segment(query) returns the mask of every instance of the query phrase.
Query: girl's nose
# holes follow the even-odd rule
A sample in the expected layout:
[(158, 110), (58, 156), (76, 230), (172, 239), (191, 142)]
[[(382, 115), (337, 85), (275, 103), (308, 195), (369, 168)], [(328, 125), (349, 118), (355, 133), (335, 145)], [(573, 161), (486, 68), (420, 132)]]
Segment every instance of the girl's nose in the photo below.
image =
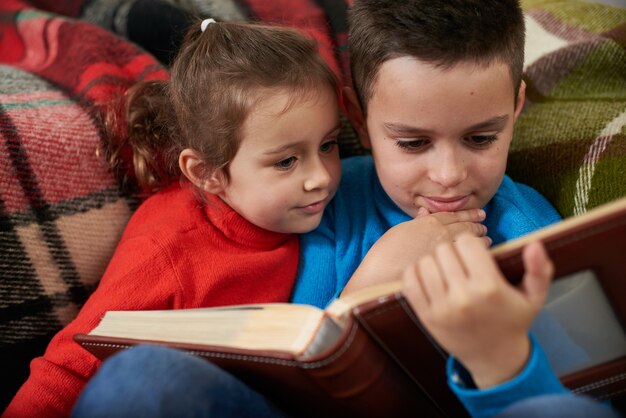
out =
[(317, 159), (307, 174), (306, 179), (304, 183), (304, 187), (305, 191), (311, 191), (317, 189), (328, 187), (330, 183), (331, 179), (330, 174), (323, 161)]

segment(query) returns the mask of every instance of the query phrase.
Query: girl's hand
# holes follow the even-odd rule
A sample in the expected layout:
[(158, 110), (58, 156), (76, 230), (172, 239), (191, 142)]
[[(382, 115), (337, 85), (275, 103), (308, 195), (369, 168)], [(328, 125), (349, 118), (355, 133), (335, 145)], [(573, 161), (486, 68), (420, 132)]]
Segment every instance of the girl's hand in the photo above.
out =
[(438, 246), (433, 254), (423, 258), (405, 270), (403, 277), (403, 292), (419, 319), (443, 348), (458, 359), (472, 375), (475, 383), (480, 388), (490, 387), (509, 380), (522, 370), (530, 354), (529, 329), (536, 315), (543, 305), (553, 273), (553, 266), (546, 253), (542, 244), (535, 242), (524, 248), (523, 259), (526, 272), (519, 288), (513, 287), (502, 275), (496, 263), (481, 239), (467, 235), (459, 237), (454, 243), (445, 243)]
[(389, 229), (371, 248), (343, 290), (342, 294), (347, 294), (364, 287), (400, 279), (405, 268), (414, 263), (422, 257), (433, 252), (437, 245), (444, 242), (453, 242), (459, 235), (464, 233), (479, 237), (486, 248), (492, 241), (486, 236), (487, 228), (479, 222), (485, 219), (485, 213), (481, 208), (455, 212), (442, 212), (431, 214), (423, 207), (416, 218)]

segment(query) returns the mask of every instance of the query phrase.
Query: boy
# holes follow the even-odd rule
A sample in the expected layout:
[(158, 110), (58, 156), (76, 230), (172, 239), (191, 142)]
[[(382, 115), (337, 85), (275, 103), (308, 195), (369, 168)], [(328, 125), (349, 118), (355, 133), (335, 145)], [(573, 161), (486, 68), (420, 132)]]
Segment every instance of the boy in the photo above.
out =
[[(482, 225), (474, 224), (470, 231), (479, 236), (486, 226), (489, 239), (495, 244), (514, 238), (559, 220), (559, 215), (544, 198), (531, 188), (514, 182), (504, 174), (515, 121), (522, 110), (525, 94), (522, 74), (524, 51), (524, 18), (518, 2), (514, 0), (485, 2), (461, 0), (442, 2), (422, 0), (384, 2), (364, 0), (354, 2), (349, 16), (351, 65), (355, 90), (345, 89), (345, 99), (349, 117), (365, 147), (371, 149), (372, 157), (349, 158), (343, 161), (343, 180), (318, 229), (302, 237), (301, 258), (297, 282), (292, 301), (324, 306), (345, 289), (346, 293), (370, 283), (360, 272), (345, 286), (373, 244), (390, 228), (414, 232), (410, 249), (406, 240), (385, 238), (365, 260), (370, 277), (382, 273), (391, 278), (398, 277), (407, 263), (401, 260), (404, 254), (409, 262), (418, 254), (428, 253), (438, 241), (451, 239), (460, 228), (458, 221), (448, 224), (451, 214), (468, 209), (466, 222), (480, 222), (476, 212), (483, 207), (487, 215)], [(424, 213), (437, 213), (434, 217), (419, 217)], [(391, 235), (401, 235), (393, 229)]]
[[(523, 13), (517, 0), (384, 1), (358, 0), (352, 6), (349, 17), (351, 65), (354, 89), (344, 89), (348, 114), (364, 146), (371, 149), (372, 157), (349, 158), (343, 161), (343, 180), (319, 227), (301, 238), (301, 259), (292, 301), (325, 307), (334, 297), (378, 282), (396, 278), (421, 255), (430, 253), (440, 242), (455, 241), (460, 218), (449, 224), (449, 216), (464, 210), (469, 223), (482, 220), (471, 217), (473, 212), (484, 208), (486, 232), (495, 245), (560, 220), (559, 215), (545, 198), (531, 188), (514, 182), (504, 174), (515, 121), (523, 109), (525, 85), (522, 79), (525, 31)], [(488, 375), (494, 370), (501, 373), (496, 379), (474, 375), (474, 383), (452, 380), (451, 387), (472, 414), (480, 414), (480, 410), (499, 411), (512, 399), (564, 390), (553, 376), (543, 354), (528, 338), (529, 323), (499, 337), (498, 341), (508, 340), (510, 351), (504, 350), (479, 357), (490, 365)], [(495, 319), (485, 322), (465, 320), (462, 328), (488, 327)], [(495, 339), (483, 339), (477, 335), (474, 341), (487, 347), (499, 347)], [(474, 384), (481, 388), (492, 388), (486, 398), (483, 391), (467, 391), (462, 386)], [(449, 372), (452, 378), (463, 374), (462, 368), (451, 361)], [(462, 340), (448, 348), (453, 355), (463, 351)], [(533, 318), (540, 306), (533, 303), (526, 308)], [(466, 299), (470, 310), (480, 304), (479, 299)], [(501, 285), (496, 294), (509, 294), (508, 286)], [(479, 237), (482, 231), (465, 227)]]

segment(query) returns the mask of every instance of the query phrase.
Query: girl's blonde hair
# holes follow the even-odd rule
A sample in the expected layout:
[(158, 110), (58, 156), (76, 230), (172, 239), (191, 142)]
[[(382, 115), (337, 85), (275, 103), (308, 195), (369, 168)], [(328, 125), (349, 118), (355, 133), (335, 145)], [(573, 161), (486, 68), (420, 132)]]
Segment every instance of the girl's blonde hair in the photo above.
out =
[(172, 66), (169, 80), (144, 82), (135, 85), (126, 92), (120, 117), (116, 118), (113, 111), (107, 123), (111, 143), (108, 151), (110, 161), (114, 166), (119, 165), (124, 149), (132, 148), (134, 172), (138, 182), (144, 191), (154, 191), (179, 176), (178, 157), (183, 149), (190, 148), (198, 152), (208, 169), (223, 168), (226, 175), (228, 165), (236, 153), (241, 140), (241, 127), (255, 104), (268, 89), (284, 89), (293, 93), (293, 102), (325, 87), (337, 92), (339, 87), (336, 77), (317, 52), (316, 44), (295, 29), (251, 23), (212, 23), (202, 33), (199, 22), (188, 31)]

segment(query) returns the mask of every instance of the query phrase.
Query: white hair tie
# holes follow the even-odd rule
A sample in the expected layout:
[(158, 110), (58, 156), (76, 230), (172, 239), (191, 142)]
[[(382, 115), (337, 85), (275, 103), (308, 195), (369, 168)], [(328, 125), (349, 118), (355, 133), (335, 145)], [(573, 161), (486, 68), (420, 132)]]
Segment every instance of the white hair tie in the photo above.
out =
[(213, 18), (206, 18), (208, 19), (204, 19), (201, 23), (201, 32), (204, 32), (209, 24), (213, 23), (217, 23), (216, 22)]

